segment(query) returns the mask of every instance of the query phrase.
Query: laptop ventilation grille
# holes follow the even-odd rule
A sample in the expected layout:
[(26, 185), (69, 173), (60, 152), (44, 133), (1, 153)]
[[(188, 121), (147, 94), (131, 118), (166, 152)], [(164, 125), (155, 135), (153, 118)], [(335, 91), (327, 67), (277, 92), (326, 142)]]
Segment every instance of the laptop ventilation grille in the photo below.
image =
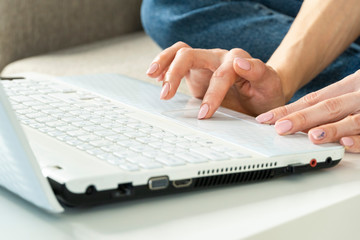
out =
[(206, 170), (198, 171), (198, 175), (205, 175), (223, 173), (228, 173), (235, 172), (243, 170), (248, 170), (261, 169), (269, 167), (275, 167), (277, 166), (277, 162), (269, 162), (267, 163), (258, 164), (248, 165), (239, 166), (229, 167), (224, 168), (210, 169)]
[(268, 169), (266, 170), (259, 170), (247, 172), (243, 172), (230, 174), (217, 175), (213, 176), (203, 177), (195, 179), (194, 186), (196, 188), (202, 187), (206, 187), (231, 184), (248, 182), (255, 181), (259, 181), (272, 178), (274, 177), (275, 171), (272, 169)]

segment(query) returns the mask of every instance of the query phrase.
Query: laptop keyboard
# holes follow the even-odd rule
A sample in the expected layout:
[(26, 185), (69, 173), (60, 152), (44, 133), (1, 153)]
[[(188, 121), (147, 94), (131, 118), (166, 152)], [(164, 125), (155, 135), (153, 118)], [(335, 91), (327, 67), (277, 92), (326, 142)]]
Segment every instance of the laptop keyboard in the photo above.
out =
[(64, 85), (56, 82), (40, 80), (15, 80), (2, 82), (17, 115), (22, 124), (26, 125), (100, 159), (128, 171), (137, 171), (147, 169), (156, 169), (166, 167), (172, 167), (215, 161), (222, 161), (250, 157), (237, 149), (225, 145), (210, 136), (205, 137), (194, 132), (194, 134), (177, 134), (167, 131), (161, 127), (152, 125), (131, 116), (133, 112), (137, 110), (94, 94)]

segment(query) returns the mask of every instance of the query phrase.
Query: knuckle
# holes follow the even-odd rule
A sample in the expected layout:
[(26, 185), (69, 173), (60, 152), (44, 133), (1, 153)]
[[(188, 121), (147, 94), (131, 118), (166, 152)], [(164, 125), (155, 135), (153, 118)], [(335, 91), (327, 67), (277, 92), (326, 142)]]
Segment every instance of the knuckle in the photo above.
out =
[(360, 69), (358, 70), (353, 74), (357, 77), (360, 77)]
[(173, 69), (169, 69), (165, 75), (165, 79), (168, 79), (166, 80), (171, 82), (174, 79), (181, 79), (183, 76), (177, 71)]
[(221, 56), (225, 55), (228, 51), (223, 49), (217, 48), (215, 49), (208, 50), (210, 51), (214, 54), (220, 57)]
[(289, 115), (290, 111), (288, 105), (285, 106), (281, 107), (280, 107), (274, 110), (275, 115), (279, 117), (281, 117)]
[(181, 48), (177, 51), (176, 55), (185, 56), (191, 55), (193, 51), (192, 50), (191, 48), (181, 47), (183, 48)]
[(228, 52), (232, 55), (244, 55), (242, 54), (246, 53), (246, 51), (240, 48), (234, 48), (232, 49)]
[(339, 136), (339, 132), (337, 127), (331, 124), (325, 127), (327, 128), (325, 129), (328, 140), (332, 141), (333, 139), (337, 139), (341, 136)]
[(341, 111), (342, 101), (339, 99), (331, 99), (324, 101), (324, 106), (326, 110), (330, 115), (330, 116), (335, 117), (339, 117), (341, 113)]
[(314, 92), (310, 93), (306, 95), (302, 98), (302, 102), (306, 104), (307, 106), (311, 106), (314, 105), (319, 102), (319, 96), (318, 92)]
[(183, 41), (179, 41), (177, 42), (172, 46), (178, 47), (181, 48), (187, 47), (185, 48), (190, 48), (190, 46), (184, 42)]
[(226, 76), (227, 73), (228, 72), (223, 69), (218, 69), (214, 72), (213, 77), (216, 78), (222, 78)]
[(265, 64), (264, 63), (264, 62), (259, 59), (253, 59), (253, 61), (256, 66), (257, 70), (257, 74), (259, 74), (259, 76), (263, 76), (265, 73), (266, 69), (267, 69)]
[(293, 113), (293, 119), (296, 119), (296, 123), (302, 128), (306, 127), (308, 123), (307, 116), (302, 112), (301, 111)]
[(352, 120), (354, 126), (355, 126), (357, 133), (360, 129), (360, 115), (358, 114), (351, 116), (351, 120)]

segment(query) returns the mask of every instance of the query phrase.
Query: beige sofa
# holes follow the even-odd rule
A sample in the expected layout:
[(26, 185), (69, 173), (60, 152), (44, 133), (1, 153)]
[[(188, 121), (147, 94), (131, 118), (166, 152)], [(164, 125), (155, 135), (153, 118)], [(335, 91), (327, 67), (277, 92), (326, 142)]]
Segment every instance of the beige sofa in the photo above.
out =
[[(33, 0), (29, 1), (19, 0), (0, 0), (0, 67), (2, 76), (24, 72), (37, 72), (60, 76), (99, 73), (118, 73), (146, 81), (157, 82), (145, 76), (146, 70), (153, 59), (161, 50), (142, 30), (140, 18), (140, 12), (141, 0), (43, 0)], [(186, 87), (183, 83), (180, 91), (187, 92)]]

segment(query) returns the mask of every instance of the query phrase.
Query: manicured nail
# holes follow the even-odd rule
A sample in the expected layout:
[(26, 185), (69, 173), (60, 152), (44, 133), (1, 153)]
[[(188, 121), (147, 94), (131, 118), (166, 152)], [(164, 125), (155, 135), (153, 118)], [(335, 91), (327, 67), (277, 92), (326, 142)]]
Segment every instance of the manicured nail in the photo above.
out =
[(147, 71), (146, 74), (152, 74), (158, 70), (159, 66), (159, 64), (155, 62), (154, 64), (153, 62)]
[(170, 89), (170, 85), (167, 81), (163, 86), (160, 94), (160, 99), (163, 99), (167, 96)]
[(268, 112), (261, 114), (254, 119), (260, 123), (263, 123), (271, 120), (274, 116), (275, 115), (271, 112)]
[(242, 69), (247, 71), (251, 69), (251, 65), (250, 65), (249, 61), (246, 60), (242, 58), (237, 58), (235, 59), (237, 66), (238, 64), (238, 67)]
[(278, 134), (283, 134), (289, 131), (290, 129), (291, 131), (292, 126), (293, 126), (291, 121), (287, 120), (282, 120), (284, 121), (276, 122), (275, 124), (275, 128)]
[(198, 115), (198, 119), (202, 119), (207, 115), (209, 108), (208, 104), (203, 104), (200, 109)]
[(354, 140), (353, 142), (352, 138), (348, 137), (344, 137), (342, 138), (341, 138), (340, 142), (343, 146), (348, 147), (350, 147), (354, 145)]
[(324, 138), (325, 136), (325, 131), (324, 131), (321, 129), (314, 129), (316, 130), (312, 130), (310, 133), (313, 139), (318, 140), (320, 140)]

